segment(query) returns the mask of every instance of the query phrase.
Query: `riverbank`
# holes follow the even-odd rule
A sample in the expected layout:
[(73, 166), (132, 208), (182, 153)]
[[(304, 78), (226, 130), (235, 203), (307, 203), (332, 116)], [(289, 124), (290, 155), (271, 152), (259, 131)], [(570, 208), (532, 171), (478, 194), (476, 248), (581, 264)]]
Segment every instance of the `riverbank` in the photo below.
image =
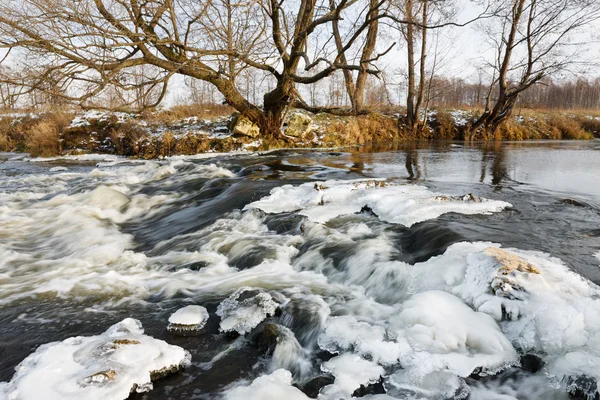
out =
[(55, 156), (61, 154), (105, 153), (147, 159), (176, 155), (187, 155), (210, 152), (252, 151), (282, 148), (326, 148), (408, 140), (529, 140), (591, 139), (600, 136), (600, 115), (588, 112), (522, 111), (505, 123), (495, 137), (483, 137), (481, 133), (471, 133), (468, 126), (480, 113), (475, 110), (432, 110), (427, 115), (427, 124), (415, 132), (411, 132), (398, 122), (399, 113), (376, 113), (355, 117), (343, 117), (326, 114), (312, 114), (298, 109), (289, 113), (284, 129), (285, 140), (264, 138), (249, 121), (239, 117), (226, 106), (180, 106), (169, 110), (139, 115), (125, 113), (96, 111), (78, 112), (71, 110), (52, 111), (36, 113), (12, 113), (0, 114), (0, 151), (28, 152), (33, 156)]

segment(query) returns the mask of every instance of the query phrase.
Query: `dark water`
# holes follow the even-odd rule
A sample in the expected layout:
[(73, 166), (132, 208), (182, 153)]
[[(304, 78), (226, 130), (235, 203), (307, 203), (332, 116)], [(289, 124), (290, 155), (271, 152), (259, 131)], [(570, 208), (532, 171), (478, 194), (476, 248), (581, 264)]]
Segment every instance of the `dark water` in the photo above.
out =
[[(367, 213), (328, 222), (329, 228), (360, 222), (390, 238), (394, 251), (392, 258), (412, 265), (444, 253), (450, 245), (460, 242), (486, 241), (520, 249), (540, 251), (560, 259), (574, 271), (600, 285), (600, 260), (593, 255), (600, 251), (600, 141), (585, 142), (454, 143), (411, 143), (331, 151), (282, 151), (259, 155), (222, 156), (155, 163), (107, 163), (97, 167), (98, 160), (33, 162), (12, 159), (16, 154), (0, 154), (0, 207), (4, 207), (0, 227), (1, 256), (0, 267), (0, 371), (0, 381), (10, 381), (16, 365), (41, 344), (80, 335), (96, 335), (127, 316), (141, 320), (147, 334), (191, 351), (193, 364), (183, 372), (157, 382), (153, 391), (132, 397), (136, 399), (171, 399), (214, 398), (226, 386), (242, 378), (251, 380), (268, 370), (269, 356), (250, 341), (208, 368), (203, 364), (235, 341), (218, 331), (218, 318), (212, 318), (218, 303), (236, 287), (196, 279), (212, 261), (190, 255), (205, 252), (220, 254), (228, 265), (247, 272), (267, 259), (284, 259), (292, 264), (317, 246), (335, 268), (343, 269), (346, 261), (356, 253), (352, 245), (334, 242), (324, 245), (307, 240), (296, 245), (291, 237), (302, 237), (304, 218), (295, 213), (257, 214), (257, 221), (246, 222), (248, 212), (239, 212), (246, 205), (268, 195), (273, 188), (286, 184), (297, 185), (314, 180), (380, 178), (424, 185), (433, 191), (450, 195), (472, 194), (513, 204), (512, 208), (490, 215), (465, 215), (452, 213), (407, 227), (382, 222)], [(97, 227), (79, 215), (86, 193), (102, 184), (119, 186), (131, 197), (141, 199), (127, 218), (101, 214)], [(166, 331), (167, 316), (182, 306), (194, 303), (206, 306), (212, 315), (204, 336), (178, 337)], [(135, 280), (118, 284), (109, 277), (78, 279), (79, 274), (101, 276), (112, 269), (124, 276), (135, 269)], [(253, 285), (287, 293), (292, 284), (266, 281), (253, 277)], [(307, 282), (306, 291), (322, 295), (327, 301), (335, 296)], [(294, 247), (298, 250), (287, 259), (279, 252)], [(315, 368), (328, 357), (314, 353)], [(167, 165), (174, 170), (158, 176), (156, 170)], [(223, 170), (209, 172), (201, 167), (213, 164)], [(236, 231), (234, 241), (228, 242), (227, 233)], [(230, 224), (215, 227), (224, 217)], [(36, 290), (52, 281), (50, 289)], [(54, 207), (45, 213), (46, 201)], [(257, 222), (266, 228), (250, 227)]]

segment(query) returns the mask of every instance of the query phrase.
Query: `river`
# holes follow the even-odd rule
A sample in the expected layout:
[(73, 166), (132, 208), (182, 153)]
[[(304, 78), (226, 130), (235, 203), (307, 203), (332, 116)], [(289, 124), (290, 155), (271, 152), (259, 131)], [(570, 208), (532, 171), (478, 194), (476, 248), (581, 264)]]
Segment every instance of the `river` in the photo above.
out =
[[(291, 150), (264, 153), (210, 154), (145, 161), (106, 156), (35, 159), (12, 153), (0, 153), (0, 381), (10, 381), (18, 364), (41, 345), (75, 336), (97, 335), (127, 317), (140, 320), (147, 334), (190, 351), (191, 363), (182, 371), (156, 382), (152, 391), (131, 395), (135, 399), (302, 398), (316, 388), (322, 399), (350, 398), (363, 382), (371, 399), (469, 398), (474, 399), (567, 399), (567, 392), (594, 397), (600, 368), (600, 198), (600, 140), (582, 142), (406, 143), (327, 151)], [(274, 352), (255, 344), (256, 332), (239, 337), (221, 332), (217, 312), (220, 303), (242, 286), (270, 294), (279, 310), (266, 321), (283, 327)], [(490, 250), (500, 246), (536, 267), (536, 273), (514, 270), (494, 293), (490, 288)], [(178, 336), (166, 330), (170, 314), (191, 304), (205, 306), (210, 316), (200, 335)]]

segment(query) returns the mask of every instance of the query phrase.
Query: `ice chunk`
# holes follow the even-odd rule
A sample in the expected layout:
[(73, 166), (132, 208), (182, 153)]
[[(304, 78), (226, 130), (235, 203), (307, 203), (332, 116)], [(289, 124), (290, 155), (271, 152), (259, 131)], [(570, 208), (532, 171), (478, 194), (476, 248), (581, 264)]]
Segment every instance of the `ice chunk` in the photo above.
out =
[(143, 334), (141, 322), (128, 318), (110, 328), (102, 335), (87, 337), (73, 337), (60, 342), (49, 343), (41, 346), (16, 367), (16, 372), (11, 381), (0, 387), (0, 397), (8, 399), (31, 400), (41, 399), (50, 400), (95, 400), (127, 399), (132, 391), (143, 392), (152, 389), (152, 381), (162, 376), (176, 371), (190, 363), (190, 354), (180, 347), (171, 345)]
[(518, 363), (517, 353), (492, 317), (486, 314), (474, 311), (454, 295), (441, 291), (427, 291), (413, 296), (402, 305), (399, 314), (390, 321), (390, 330), (396, 330), (398, 342), (404, 340), (412, 347), (413, 353), (402, 358), (403, 370), (398, 371), (391, 383), (400, 386), (418, 386), (424, 382), (433, 380), (445, 386), (440, 387), (440, 393), (444, 395), (453, 394), (460, 386), (460, 382), (451, 378), (440, 379), (438, 374), (434, 380), (431, 375), (441, 371), (461, 377), (467, 377), (477, 370), (493, 373), (510, 365)]
[(189, 305), (178, 310), (169, 317), (169, 324), (167, 328), (170, 331), (199, 331), (205, 326), (209, 318), (209, 314), (206, 308), (196, 305)]
[(324, 223), (336, 217), (359, 212), (366, 207), (373, 211), (382, 221), (399, 224), (409, 227), (416, 223), (436, 218), (443, 214), (451, 212), (466, 214), (486, 214), (500, 211), (512, 205), (503, 201), (489, 200), (471, 195), (459, 196), (449, 196), (437, 195), (423, 186), (394, 184), (381, 180), (361, 180), (339, 181), (331, 180), (326, 182), (308, 183), (297, 186), (286, 185), (273, 189), (270, 195), (247, 205), (245, 209), (258, 208), (269, 213), (277, 213), (297, 211), (315, 222)]
[(265, 375), (257, 378), (248, 386), (239, 386), (225, 391), (224, 397), (227, 400), (310, 400), (305, 394), (295, 387), (291, 386), (292, 382), (292, 376), (289, 371), (282, 369), (278, 369), (269, 375)]
[(231, 296), (220, 303), (217, 309), (216, 314), (221, 317), (220, 330), (226, 332), (234, 331), (242, 335), (248, 333), (269, 316), (273, 315), (278, 307), (278, 303), (274, 301), (270, 294), (247, 287), (242, 287), (234, 292)]
[(362, 385), (367, 385), (377, 382), (385, 373), (384, 368), (371, 361), (368, 361), (355, 354), (346, 353), (333, 358), (322, 364), (321, 369), (334, 375), (335, 379), (333, 384), (323, 388), (323, 393), (328, 397), (334, 398), (333, 394), (336, 393), (350, 395)]

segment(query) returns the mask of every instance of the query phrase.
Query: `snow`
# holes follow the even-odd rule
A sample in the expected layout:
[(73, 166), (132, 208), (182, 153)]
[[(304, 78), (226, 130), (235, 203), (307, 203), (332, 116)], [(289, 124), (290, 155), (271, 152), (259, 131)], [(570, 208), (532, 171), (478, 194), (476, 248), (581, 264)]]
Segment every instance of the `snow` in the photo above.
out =
[(279, 305), (268, 293), (260, 291), (255, 292), (254, 290), (248, 287), (242, 287), (234, 292), (231, 296), (220, 303), (217, 309), (216, 314), (221, 317), (220, 330), (224, 332), (234, 331), (242, 335), (248, 333), (269, 316), (274, 314)]
[(487, 214), (500, 211), (512, 205), (503, 201), (489, 200), (468, 195), (455, 197), (439, 195), (422, 186), (390, 183), (383, 180), (361, 180), (339, 181), (332, 180), (324, 182), (306, 183), (299, 186), (286, 185), (273, 189), (270, 195), (247, 205), (244, 209), (258, 208), (268, 213), (279, 213), (297, 211), (313, 222), (324, 223), (339, 216), (360, 212), (366, 205), (383, 221), (403, 225), (409, 227), (419, 222), (436, 218), (446, 213), (453, 212), (465, 214)]
[(453, 110), (448, 112), (452, 117), (456, 126), (461, 127), (466, 126), (471, 118), (471, 114), (467, 111), (461, 110)]
[(257, 378), (249, 385), (235, 387), (225, 391), (224, 396), (225, 400), (310, 400), (305, 394), (295, 387), (291, 386), (292, 382), (292, 376), (290, 372), (284, 369), (279, 369), (268, 375), (264, 375)]
[(171, 330), (185, 328), (196, 330), (202, 329), (206, 324), (209, 318), (209, 314), (206, 308), (198, 305), (189, 305), (178, 310), (170, 316), (168, 320), (170, 324), (167, 329)]
[(101, 335), (88, 337), (73, 337), (60, 342), (49, 343), (41, 346), (16, 367), (16, 372), (11, 381), (0, 385), (0, 396), (9, 400), (37, 400), (42, 398), (46, 400), (96, 400), (127, 399), (132, 391), (144, 392), (152, 389), (151, 374), (156, 373), (163, 374), (177, 370), (187, 365), (190, 361), (190, 354), (183, 349), (144, 335), (140, 321), (128, 318), (114, 325)]

